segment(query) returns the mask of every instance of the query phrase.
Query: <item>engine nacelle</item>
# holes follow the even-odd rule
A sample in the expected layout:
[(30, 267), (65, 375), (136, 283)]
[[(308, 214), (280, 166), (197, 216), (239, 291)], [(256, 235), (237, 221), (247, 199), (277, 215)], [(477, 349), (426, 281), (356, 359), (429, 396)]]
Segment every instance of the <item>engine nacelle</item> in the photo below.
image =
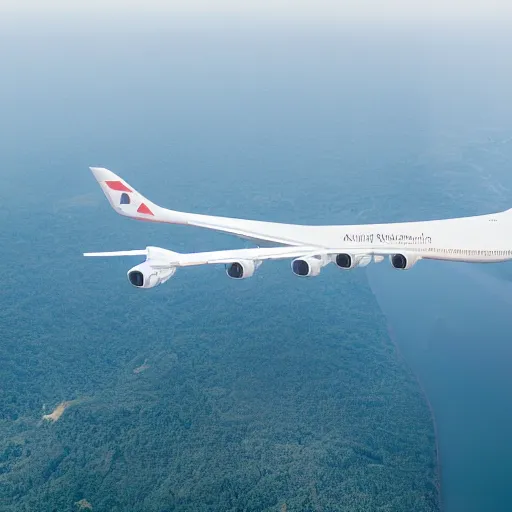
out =
[(306, 257), (304, 258), (300, 258), (294, 259), (291, 263), (291, 267), (294, 274), (300, 277), (311, 277), (319, 275), (321, 271), (322, 267), (330, 262), (324, 258), (312, 257)]
[(352, 269), (356, 267), (363, 267), (369, 264), (372, 259), (370, 255), (353, 255), (346, 253), (341, 253), (333, 256), (333, 260), (337, 267), (343, 269)]
[(421, 258), (417, 256), (406, 255), (398, 253), (389, 256), (389, 259), (392, 265), (395, 269), (407, 270), (411, 268)]
[(242, 279), (251, 277), (262, 262), (253, 260), (242, 260), (226, 264), (226, 273), (230, 278), (235, 279)]
[(128, 280), (134, 287), (148, 289), (164, 283), (176, 273), (176, 268), (172, 267), (168, 269), (156, 269), (152, 267), (149, 260), (146, 261), (130, 269), (127, 273)]

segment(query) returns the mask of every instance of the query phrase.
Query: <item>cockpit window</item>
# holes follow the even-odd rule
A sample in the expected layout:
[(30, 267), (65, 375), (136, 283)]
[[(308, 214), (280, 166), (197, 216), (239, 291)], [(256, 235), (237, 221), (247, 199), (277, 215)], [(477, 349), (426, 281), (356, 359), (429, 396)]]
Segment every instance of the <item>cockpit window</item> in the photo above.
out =
[(120, 204), (130, 204), (130, 198), (128, 194), (126, 193), (122, 193), (120, 200)]

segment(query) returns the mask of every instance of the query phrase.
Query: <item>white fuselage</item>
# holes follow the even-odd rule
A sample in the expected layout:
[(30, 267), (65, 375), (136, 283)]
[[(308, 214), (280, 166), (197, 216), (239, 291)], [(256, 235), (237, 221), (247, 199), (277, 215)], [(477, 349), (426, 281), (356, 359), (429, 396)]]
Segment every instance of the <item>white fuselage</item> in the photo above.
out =
[(342, 251), (383, 252), (411, 252), (422, 258), (478, 262), (496, 262), (512, 259), (512, 210), (493, 214), (461, 218), (427, 221), (382, 224), (324, 226), (309, 226), (266, 222), (183, 213), (178, 214), (181, 218), (177, 219), (177, 212), (161, 208), (159, 213), (170, 222), (202, 227), (230, 233), (250, 240), (270, 242), (274, 244), (315, 246), (325, 248), (338, 248)]

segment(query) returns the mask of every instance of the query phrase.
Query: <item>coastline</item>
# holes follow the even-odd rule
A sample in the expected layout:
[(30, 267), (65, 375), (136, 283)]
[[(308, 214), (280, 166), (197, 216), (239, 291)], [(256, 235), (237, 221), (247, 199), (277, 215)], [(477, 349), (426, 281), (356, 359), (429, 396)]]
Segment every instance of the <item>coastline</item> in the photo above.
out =
[[(444, 512), (444, 505), (442, 491), (442, 469), (439, 445), (438, 427), (434, 410), (423, 384), (418, 374), (414, 371), (401, 351), (392, 326), (387, 320), (386, 324), (389, 337), (395, 349), (396, 354), (407, 366), (416, 380), (422, 393), (424, 399), (428, 407), (434, 430), (436, 459), (436, 480), (434, 484), (437, 490), (438, 496), (439, 511)], [(377, 299), (376, 295), (374, 294), (375, 298)]]
[(489, 267), (484, 268), (459, 265), (438, 265), (426, 263), (411, 274), (397, 274), (384, 268), (367, 271), (367, 277), (379, 305), (384, 314), (389, 336), (395, 346), (394, 352), (405, 359), (422, 388), (430, 409), (436, 437), (437, 471), (440, 484), (440, 506), (442, 510), (485, 511), (507, 512), (511, 510), (512, 490), (505, 476), (512, 471), (512, 447), (509, 443), (509, 434), (512, 423), (512, 412), (509, 389), (512, 382), (509, 363), (512, 357), (510, 303), (510, 283), (487, 274)]

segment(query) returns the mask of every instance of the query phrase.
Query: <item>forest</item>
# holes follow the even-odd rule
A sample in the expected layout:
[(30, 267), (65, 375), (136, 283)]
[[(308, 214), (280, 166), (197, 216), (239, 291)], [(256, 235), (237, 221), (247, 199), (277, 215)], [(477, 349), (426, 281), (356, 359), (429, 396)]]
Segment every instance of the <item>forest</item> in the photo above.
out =
[[(0, 346), (2, 366), (0, 441), (0, 495), (3, 511), (187, 511), (212, 510), (235, 511), (435, 511), (439, 509), (438, 481), (433, 423), (421, 389), (389, 338), (385, 323), (362, 273), (342, 273), (330, 267), (314, 283), (292, 278), (284, 263), (265, 267), (255, 278), (242, 282), (231, 282), (221, 269), (206, 268), (174, 277), (166, 286), (143, 295), (112, 275), (121, 273), (127, 262), (94, 261), (94, 279), (88, 279), (90, 262), (77, 259), (73, 266), (46, 265), (42, 254), (27, 257), (27, 287), (5, 283), (12, 300), (5, 300), (1, 311), (2, 341)], [(33, 237), (53, 250), (53, 235), (32, 225), (64, 222), (42, 214), (31, 226)], [(56, 258), (69, 259), (73, 235)]]

